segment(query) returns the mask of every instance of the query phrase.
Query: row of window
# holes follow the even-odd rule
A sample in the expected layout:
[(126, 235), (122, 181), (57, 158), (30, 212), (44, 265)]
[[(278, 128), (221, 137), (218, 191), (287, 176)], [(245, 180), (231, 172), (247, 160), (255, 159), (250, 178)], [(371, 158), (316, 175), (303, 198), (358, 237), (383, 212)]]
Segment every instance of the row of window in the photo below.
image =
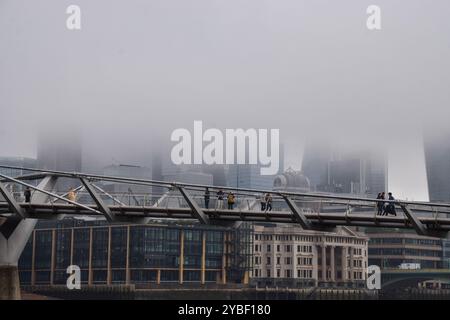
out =
[(309, 242), (320, 241), (321, 236), (311, 236), (291, 235), (273, 235), (255, 234), (255, 240), (270, 241), (276, 240), (277, 241), (294, 241)]
[(434, 246), (441, 246), (442, 244), (441, 240), (422, 239), (406, 238), (372, 238), (374, 239), (370, 239), (370, 244), (408, 244)]
[(353, 267), (358, 268), (362, 268), (363, 266), (363, 261), (361, 260), (353, 260)]
[(399, 248), (370, 248), (369, 251), (369, 255), (406, 255), (413, 256), (434, 257), (441, 257), (442, 254), (441, 251), (423, 250), (419, 249)]
[[(312, 265), (313, 263), (313, 258), (311, 257), (297, 257), (297, 265)], [(354, 268), (358, 268), (367, 267), (367, 264), (362, 260), (358, 259), (354, 259), (353, 262), (353, 266)], [(262, 258), (259, 256), (255, 256), (254, 259), (254, 265), (258, 265), (262, 264)], [(284, 260), (284, 264), (286, 265), (290, 265), (293, 263), (293, 259), (290, 257), (285, 257)], [(266, 257), (266, 265), (271, 265), (272, 260), (270, 256)], [(281, 265), (281, 257), (276, 257), (276, 265)], [(350, 265), (350, 260), (348, 260), (348, 265)], [(321, 260), (319, 260), (319, 265), (321, 262)]]
[[(257, 242), (258, 240), (265, 241), (291, 241), (312, 242), (322, 242), (322, 236), (312, 236), (290, 235), (275, 235), (255, 234), (254, 238)], [(350, 243), (364, 245), (366, 242), (366, 240), (357, 239), (348, 237), (337, 237), (339, 236), (334, 237), (326, 236), (324, 241), (331, 243)]]
[[(296, 250), (299, 254), (300, 252), (304, 253), (312, 253), (312, 246), (308, 245), (297, 245)], [(287, 252), (293, 252), (293, 245), (284, 245), (284, 251)], [(262, 250), (262, 245), (260, 244), (255, 244), (254, 247), (254, 251), (257, 252), (261, 252)], [(266, 251), (270, 253), (272, 249), (272, 245), (268, 244), (266, 246)], [(276, 252), (281, 252), (282, 246), (283, 245), (276, 245), (275, 248), (276, 248)]]
[[(312, 270), (298, 269), (297, 272), (296, 277), (299, 278), (309, 279), (313, 278), (313, 274)], [(283, 274), (285, 278), (292, 278), (294, 275), (293, 270), (289, 269), (285, 269)], [(263, 277), (262, 270), (260, 269), (254, 269), (254, 277)], [(271, 270), (272, 269), (267, 269), (266, 272), (266, 277), (268, 278), (272, 277)], [(281, 278), (281, 269), (277, 269), (276, 272), (276, 278)]]
[[(124, 268), (127, 260), (127, 227), (103, 228), (73, 228), (73, 248), (72, 244), (72, 229), (36, 230), (35, 236), (30, 238), (20, 260), (20, 266), (27, 269), (31, 269), (33, 257), (32, 242), (35, 241), (35, 252), (34, 261), (36, 270), (43, 270), (50, 269), (52, 258), (52, 239), (54, 235), (55, 248), (54, 257), (55, 261), (54, 268), (59, 269), (64, 269), (72, 263), (83, 268), (88, 268), (90, 259), (91, 233), (92, 235), (92, 268), (107, 268), (109, 257), (111, 268)], [(162, 267), (178, 267), (181, 246), (180, 242), (180, 230), (157, 228), (133, 227), (130, 231), (129, 264), (131, 268)], [(185, 230), (184, 253), (184, 265), (188, 267), (197, 267), (201, 266), (202, 244), (201, 231)], [(222, 265), (223, 245), (223, 232), (210, 231), (206, 233), (206, 265), (210, 267), (218, 267)], [(111, 250), (108, 256), (109, 246)]]
[[(313, 258), (311, 257), (297, 257), (297, 264), (300, 265), (312, 265), (313, 263)], [(254, 256), (254, 265), (258, 265), (262, 264), (262, 257), (258, 256)], [(283, 262), (287, 265), (291, 265), (293, 263), (293, 259), (290, 257), (285, 257)], [(266, 264), (271, 266), (272, 258), (271, 256), (267, 256), (266, 259)], [(281, 265), (281, 257), (276, 257), (276, 265)]]

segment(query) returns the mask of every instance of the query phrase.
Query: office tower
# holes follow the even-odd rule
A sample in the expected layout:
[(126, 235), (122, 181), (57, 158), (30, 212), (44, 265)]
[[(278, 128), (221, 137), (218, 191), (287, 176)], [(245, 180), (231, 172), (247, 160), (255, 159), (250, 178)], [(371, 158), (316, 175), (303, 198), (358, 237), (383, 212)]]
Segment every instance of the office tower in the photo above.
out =
[(331, 158), (331, 149), (328, 145), (319, 143), (315, 144), (310, 142), (305, 148), (303, 156), (302, 167), (302, 171), (309, 180), (311, 185), (311, 191), (325, 191), (328, 179), (328, 168), (329, 162)]
[(379, 192), (388, 191), (388, 177), (387, 154), (382, 150), (373, 150), (369, 151), (361, 150), (356, 151), (334, 150), (330, 147), (325, 145), (309, 145), (305, 150), (302, 167), (302, 171), (310, 181), (312, 190), (324, 192), (353, 194), (364, 195), (372, 197), (377, 195)]
[(213, 185), (218, 186), (225, 186), (227, 185), (226, 174), (226, 170), (225, 165), (220, 165), (215, 164), (211, 165), (204, 165), (202, 169), (204, 173), (212, 175), (213, 179)]
[[(278, 162), (279, 162), (278, 172), (273, 175), (261, 175), (261, 168), (266, 167), (259, 164), (236, 164), (228, 165), (228, 169), (226, 173), (227, 181), (227, 185), (230, 187), (256, 189), (271, 190), (273, 186), (273, 182), (276, 177), (280, 174), (284, 172), (284, 148), (283, 144), (280, 145)], [(248, 159), (248, 154), (245, 158)]]
[[(39, 135), (37, 153), (37, 165), (40, 169), (57, 170), (61, 171), (80, 172), (82, 165), (82, 151), (81, 134), (75, 130), (68, 130), (57, 129), (53, 130), (42, 131)], [(57, 191), (65, 192), (71, 188), (80, 184), (72, 179), (60, 178), (57, 185)]]
[(252, 240), (250, 227), (234, 228), (208, 227), (200, 225), (183, 225), (172, 223), (154, 223), (142, 225), (136, 225), (119, 222), (111, 225), (103, 221), (90, 222), (71, 219), (65, 219), (60, 221), (48, 221), (38, 224), (19, 261), (20, 277), (22, 285), (65, 285), (67, 280), (66, 268), (71, 261), (81, 269), (81, 282), (83, 286), (110, 285), (176, 285), (189, 287), (210, 284), (244, 283), (248, 277), (251, 266)]
[(435, 202), (443, 201), (450, 202), (450, 132), (439, 132), (441, 133), (426, 132), (424, 139), (424, 147), (429, 197), (430, 201)]

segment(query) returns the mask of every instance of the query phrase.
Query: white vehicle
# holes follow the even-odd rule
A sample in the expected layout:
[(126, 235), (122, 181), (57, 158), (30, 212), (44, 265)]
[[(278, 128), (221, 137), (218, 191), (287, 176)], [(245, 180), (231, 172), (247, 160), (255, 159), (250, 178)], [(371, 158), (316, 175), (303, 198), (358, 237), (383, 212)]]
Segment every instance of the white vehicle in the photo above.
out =
[(399, 269), (412, 270), (416, 270), (421, 269), (421, 267), (420, 263), (403, 263), (399, 265)]

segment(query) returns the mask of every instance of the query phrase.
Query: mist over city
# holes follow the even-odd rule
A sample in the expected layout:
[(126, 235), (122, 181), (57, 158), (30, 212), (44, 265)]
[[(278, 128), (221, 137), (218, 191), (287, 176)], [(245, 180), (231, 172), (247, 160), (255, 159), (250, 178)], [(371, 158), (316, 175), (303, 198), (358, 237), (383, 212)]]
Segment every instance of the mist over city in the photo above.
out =
[[(83, 284), (94, 290), (96, 285), (135, 285), (151, 292), (153, 284), (190, 282), (264, 286), (339, 288), (335, 297), (346, 297), (341, 288), (365, 288), (369, 265), (376, 265), (391, 281), (399, 270), (448, 270), (450, 264), (447, 207), (450, 202), (450, 26), (448, 1), (394, 0), (361, 1), (253, 0), (238, 1), (208, 0), (57, 0), (0, 0), (0, 244), (21, 258), (10, 259), (11, 254), (0, 252), (0, 265), (23, 263), (4, 278), (13, 278), (32, 292), (37, 284), (53, 286), (65, 284), (65, 261), (79, 261)], [(246, 151), (232, 145), (237, 158), (252, 159), (252, 149), (276, 162), (276, 171), (264, 176), (262, 163), (229, 163), (224, 150), (221, 164), (199, 163), (195, 143), (203, 138), (200, 151), (208, 144), (203, 134), (207, 130), (223, 135), (223, 142), (213, 146), (226, 147), (226, 130), (255, 130), (255, 139), (244, 138)], [(39, 240), (39, 235), (62, 226), (71, 232), (69, 257), (43, 263), (42, 271), (34, 267), (48, 258), (36, 257), (36, 247), (50, 245)], [(114, 244), (126, 258), (92, 258), (96, 241), (107, 252), (114, 241), (97, 238), (90, 219), (63, 220), (68, 215), (104, 215), (110, 240), (116, 236), (124, 243)], [(162, 225), (147, 227), (166, 240), (150, 249), (143, 244), (148, 234), (128, 225), (114, 233), (107, 223), (146, 223), (155, 219)], [(17, 251), (3, 245), (15, 232), (7, 222), (13, 212), (28, 223)], [(192, 162), (182, 163), (187, 150), (174, 156), (174, 132), (191, 132)], [(189, 220), (191, 213), (202, 225), (218, 219), (224, 233), (193, 227), (193, 233), (172, 215)], [(37, 180), (21, 184), (16, 178), (32, 173), (53, 176), (51, 170), (65, 171), (57, 181)], [(267, 155), (261, 152), (260, 130), (279, 133), (279, 138), (269, 141)], [(369, 29), (370, 5), (381, 11), (376, 30)], [(125, 184), (121, 178), (161, 181), (156, 185)], [(84, 247), (78, 251), (73, 230), (80, 227), (87, 233), (78, 240)], [(273, 255), (277, 244), (284, 253), (301, 253), (302, 257)], [(244, 251), (229, 252), (220, 246), (227, 241)], [(118, 177), (113, 181), (95, 180), (93, 174)], [(43, 191), (54, 192), (52, 201), (35, 195)], [(109, 260), (106, 266), (92, 267), (97, 259)], [(195, 124), (203, 125), (200, 138), (195, 135)], [(388, 242), (404, 245), (400, 248), (382, 247)], [(24, 243), (32, 232), (33, 247)], [(16, 167), (30, 167), (38, 170), (31, 173)], [(372, 299), (373, 291), (364, 291), (365, 299)], [(201, 190), (189, 190), (189, 184), (200, 185)], [(52, 235), (53, 246), (58, 246), (59, 236)], [(95, 198), (94, 187), (101, 194), (102, 202)], [(291, 220), (283, 218), (287, 211), (295, 215)], [(46, 218), (56, 214), (54, 226)], [(450, 288), (447, 280), (438, 288)], [(254, 214), (249, 221), (242, 212)], [(70, 171), (85, 174), (70, 177)], [(153, 299), (152, 292), (140, 298)], [(166, 217), (176, 220), (163, 225)], [(429, 288), (421, 281), (420, 290)], [(304, 290), (297, 297), (309, 296)], [(76, 28), (69, 29), (71, 18)]]
[[(440, 128), (449, 117), (449, 96), (447, 85), (450, 72), (449, 55), (448, 21), (443, 14), (449, 9), (447, 1), (435, 1), (432, 7), (422, 1), (410, 1), (406, 12), (402, 1), (379, 1), (389, 13), (383, 18), (385, 33), (374, 33), (356, 26), (363, 25), (360, 15), (366, 4), (359, 1), (332, 3), (325, 1), (286, 1), (281, 5), (268, 1), (247, 1), (243, 6), (221, 1), (196, 1), (185, 3), (178, 1), (133, 1), (125, 7), (122, 1), (80, 1), (85, 8), (83, 26), (79, 33), (68, 33), (59, 14), (68, 5), (68, 1), (41, 1), (37, 4), (26, 1), (2, 1), (0, 14), (1, 58), (1, 110), (5, 121), (1, 130), (2, 155), (36, 155), (36, 138), (39, 131), (51, 128), (82, 131), (84, 156), (105, 166), (115, 159), (120, 162), (146, 164), (154, 144), (170, 144), (170, 132), (177, 128), (191, 128), (194, 120), (201, 120), (210, 127), (227, 128), (278, 128), (285, 144), (287, 165), (301, 169), (302, 150), (306, 142), (320, 138), (352, 147), (384, 146), (390, 149), (393, 165), (400, 171), (405, 161), (403, 154), (421, 156), (422, 148), (416, 142), (424, 127)], [(401, 181), (415, 172), (421, 186), (402, 196), (424, 198), (424, 163), (419, 161), (405, 172), (390, 171), (396, 185), (410, 185)]]

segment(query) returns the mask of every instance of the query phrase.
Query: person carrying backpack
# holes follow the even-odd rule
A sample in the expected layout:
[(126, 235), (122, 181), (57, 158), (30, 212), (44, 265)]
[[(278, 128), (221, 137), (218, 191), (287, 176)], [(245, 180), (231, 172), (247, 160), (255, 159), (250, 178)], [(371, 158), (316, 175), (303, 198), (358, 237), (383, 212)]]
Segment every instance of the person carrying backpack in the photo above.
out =
[(235, 202), (235, 197), (233, 193), (231, 192), (230, 192), (227, 197), (228, 207), (229, 210), (233, 210), (233, 209)]
[[(391, 215), (397, 216), (396, 211), (395, 204), (393, 203), (389, 203), (387, 206), (387, 210), (386, 210), (388, 214), (393, 214)], [(388, 200), (393, 201), (395, 201), (395, 199), (390, 191), (388, 194)]]

